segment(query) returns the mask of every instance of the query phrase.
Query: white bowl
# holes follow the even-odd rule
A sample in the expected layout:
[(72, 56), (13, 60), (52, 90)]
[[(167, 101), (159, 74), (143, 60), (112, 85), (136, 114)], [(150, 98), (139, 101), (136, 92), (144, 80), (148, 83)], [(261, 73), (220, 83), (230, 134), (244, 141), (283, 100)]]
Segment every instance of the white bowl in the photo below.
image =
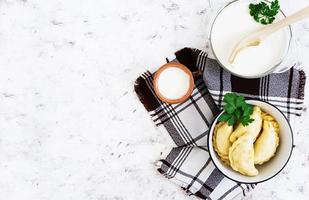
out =
[(259, 106), (262, 110), (270, 114), (276, 119), (279, 124), (280, 128), (280, 134), (279, 132), (280, 140), (279, 145), (276, 152), (275, 156), (271, 158), (268, 162), (261, 165), (255, 165), (259, 172), (258, 176), (252, 177), (245, 176), (235, 171), (231, 168), (223, 163), (220, 159), (217, 154), (214, 150), (212, 141), (214, 128), (220, 115), (224, 112), (223, 111), (215, 118), (211, 126), (208, 137), (208, 144), (210, 156), (213, 162), (220, 172), (230, 179), (240, 183), (245, 183), (250, 184), (263, 182), (272, 178), (278, 174), (285, 166), (288, 162), (291, 156), (294, 144), (293, 137), (293, 133), (290, 125), (287, 119), (284, 115), (278, 108), (271, 104), (263, 101), (257, 100), (247, 100), (246, 102), (252, 105)]
[[(265, 72), (253, 75), (246, 75), (238, 73), (234, 72), (236, 71), (231, 70), (232, 68), (227, 66), (219, 59), (220, 57), (216, 52), (216, 50), (214, 44), (214, 37), (215, 33), (214, 31), (217, 21), (220, 17), (225, 9), (229, 8), (229, 7), (239, 3), (246, 3), (249, 5), (250, 1), (246, 0), (232, 0), (232, 1), (228, 3), (219, 10), (213, 20), (209, 31), (209, 36), (210, 46), (213, 53), (213, 55), (218, 62), (223, 68), (231, 73), (236, 76), (249, 79), (262, 77), (272, 73), (282, 73), (291, 68), (287, 67), (288, 66), (294, 66), (288, 64), (289, 62), (284, 60), (287, 56), (289, 59), (288, 55), (291, 47), (292, 37), (292, 29), (290, 25), (288, 26), (284, 29), (286, 33), (288, 36), (286, 43), (286, 47), (285, 51), (282, 55), (281, 59), (269, 69)], [(276, 18), (280, 19), (284, 19), (286, 16), (284, 12), (280, 9), (279, 8), (279, 12), (276, 17)], [(261, 0), (264, 2), (268, 4), (270, 4), (270, 0)], [(256, 1), (252, 1), (252, 3), (256, 3)], [(232, 16), (230, 17), (234, 18), (237, 16)], [(235, 27), (235, 24), (231, 26)], [(287, 64), (288, 65), (283, 65), (283, 64)], [(227, 24), (228, 28), (229, 24)]]

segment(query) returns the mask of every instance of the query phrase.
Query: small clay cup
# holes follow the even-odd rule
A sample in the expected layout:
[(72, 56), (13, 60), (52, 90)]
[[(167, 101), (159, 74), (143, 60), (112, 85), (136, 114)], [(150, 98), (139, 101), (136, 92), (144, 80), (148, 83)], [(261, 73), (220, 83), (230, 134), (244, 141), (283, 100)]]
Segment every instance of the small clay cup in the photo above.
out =
[[(192, 72), (184, 65), (174, 62), (170, 62), (160, 67), (157, 71), (154, 76), (153, 84), (154, 86), (154, 90), (158, 98), (162, 101), (170, 104), (174, 104), (181, 103), (187, 100), (191, 95), (193, 91), (194, 87), (194, 81)], [(189, 75), (190, 82), (189, 84), (189, 88), (186, 94), (180, 98), (176, 99), (169, 99), (163, 96), (160, 92), (158, 88), (157, 81), (161, 73), (169, 67), (175, 67), (180, 69), (183, 71), (188, 75)]]

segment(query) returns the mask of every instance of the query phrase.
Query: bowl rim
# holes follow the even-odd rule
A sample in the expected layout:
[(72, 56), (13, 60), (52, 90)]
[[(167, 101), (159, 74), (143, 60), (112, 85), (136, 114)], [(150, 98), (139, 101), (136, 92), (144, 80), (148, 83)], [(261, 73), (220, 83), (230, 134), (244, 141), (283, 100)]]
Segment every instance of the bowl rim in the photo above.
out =
[[(289, 122), (287, 118), (281, 110), (272, 104), (268, 102), (262, 100), (252, 99), (246, 99), (246, 101), (257, 101), (262, 102), (268, 104), (274, 108), (279, 111), (284, 118), (288, 125), (290, 129), (291, 139), (292, 139), (291, 142), (292, 143), (290, 152), (288, 157), (284, 165), (273, 175), (265, 179), (260, 181), (256, 181), (248, 182), (236, 180), (230, 177), (224, 173), (222, 171), (217, 165), (214, 161), (214, 160), (210, 151), (208, 151), (210, 158), (215, 167), (227, 178), (238, 183), (245, 184), (256, 184), (264, 182), (269, 180), (273, 178), (279, 174), (285, 167), (289, 161), (292, 155), (293, 150), (295, 146), (294, 143), (294, 136), (293, 131)], [(225, 110), (221, 110), (214, 118), (214, 119), (209, 127), (209, 131), (211, 130), (218, 118), (224, 111)], [(210, 147), (210, 131), (207, 137), (207, 142), (208, 148), (212, 148), (214, 147)]]

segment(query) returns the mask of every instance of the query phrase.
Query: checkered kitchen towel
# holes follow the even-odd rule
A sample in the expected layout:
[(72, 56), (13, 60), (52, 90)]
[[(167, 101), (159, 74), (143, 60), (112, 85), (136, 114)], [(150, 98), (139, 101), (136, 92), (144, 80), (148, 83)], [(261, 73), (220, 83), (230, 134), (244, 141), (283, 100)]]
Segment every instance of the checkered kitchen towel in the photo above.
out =
[(231, 91), (239, 93), (249, 98), (266, 100), (280, 108), (286, 115), (291, 120), (300, 115), (303, 108), (305, 77), (305, 72), (293, 68), (285, 73), (279, 74), (274, 74), (258, 79), (243, 79), (235, 77), (222, 69), (215, 60), (207, 58), (207, 53), (196, 49), (185, 48), (175, 53), (176, 57), (175, 62), (179, 62), (185, 65), (192, 71), (200, 70), (204, 72), (203, 76), (195, 78), (195, 87), (191, 97), (186, 101), (182, 103), (173, 105), (164, 103), (157, 98), (153, 90), (153, 74), (147, 71), (137, 79), (135, 85), (135, 90), (140, 100), (151, 116), (154, 122), (158, 127), (167, 131), (173, 140), (176, 146), (171, 151), (165, 159), (160, 160), (160, 165), (158, 171), (167, 178), (179, 185), (189, 194), (193, 194), (203, 199), (231, 199), (240, 198), (244, 196), (256, 186), (252, 184), (249, 185), (237, 183), (226, 178), (216, 169), (210, 159), (206, 140), (209, 127), (213, 118), (219, 111), (222, 106), (222, 99), (224, 94)]

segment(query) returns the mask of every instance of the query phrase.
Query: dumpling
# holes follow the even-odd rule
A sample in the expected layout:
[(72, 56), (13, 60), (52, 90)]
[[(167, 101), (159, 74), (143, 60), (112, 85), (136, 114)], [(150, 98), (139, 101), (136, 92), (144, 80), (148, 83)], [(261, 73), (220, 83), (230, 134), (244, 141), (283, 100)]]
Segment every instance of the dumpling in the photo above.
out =
[(253, 145), (254, 139), (251, 135), (245, 134), (237, 139), (232, 145), (229, 150), (229, 157), (230, 165), (234, 170), (239, 172), (244, 175), (250, 176), (254, 176), (258, 175), (258, 171), (255, 167), (254, 162), (254, 147)]
[(233, 130), (233, 126), (229, 126), (227, 122), (221, 122), (217, 124), (214, 131), (213, 141), (213, 145), (215, 150), (223, 161), (228, 161), (229, 149), (231, 145), (229, 138)]
[(268, 115), (269, 116), (265, 119), (270, 119), (268, 120), (264, 120), (263, 125), (263, 130), (259, 137), (257, 139), (254, 145), (254, 149), (255, 153), (254, 158), (254, 163), (257, 164), (262, 164), (267, 161), (274, 156), (277, 148), (279, 144), (279, 126), (277, 122), (275, 121), (269, 121), (273, 119), (272, 117)]
[(255, 140), (261, 131), (262, 125), (262, 112), (260, 108), (261, 107), (255, 106), (254, 105), (253, 112), (250, 117), (255, 120), (249, 124), (250, 125), (245, 126), (240, 123), (237, 127), (233, 132), (230, 137), (230, 141), (233, 143), (234, 142), (240, 137), (246, 133), (247, 135), (251, 135), (255, 142)]

